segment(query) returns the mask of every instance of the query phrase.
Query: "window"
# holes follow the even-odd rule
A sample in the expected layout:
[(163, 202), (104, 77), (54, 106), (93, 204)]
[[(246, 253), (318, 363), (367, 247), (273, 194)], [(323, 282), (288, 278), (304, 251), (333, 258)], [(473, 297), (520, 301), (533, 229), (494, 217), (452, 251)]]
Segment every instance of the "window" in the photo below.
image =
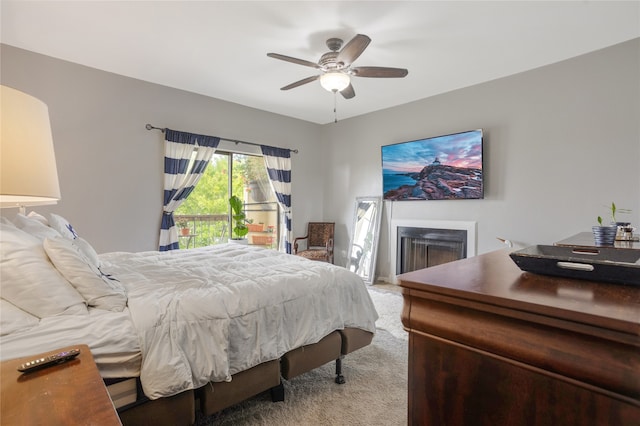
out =
[(253, 223), (249, 224), (248, 244), (278, 249), (278, 228), (279, 208), (268, 177), (262, 156), (217, 151), (213, 156), (204, 174), (191, 194), (175, 212), (174, 216), (179, 235), (180, 248), (199, 247), (227, 242), (231, 233), (229, 199), (232, 194), (237, 196), (244, 201), (247, 218)]

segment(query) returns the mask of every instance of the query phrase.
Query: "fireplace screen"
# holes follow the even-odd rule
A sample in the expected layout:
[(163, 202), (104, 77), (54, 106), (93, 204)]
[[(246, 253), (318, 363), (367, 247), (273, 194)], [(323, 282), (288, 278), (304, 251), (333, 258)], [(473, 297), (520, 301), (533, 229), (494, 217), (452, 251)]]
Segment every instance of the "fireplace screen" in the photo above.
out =
[(466, 258), (467, 234), (466, 230), (435, 229), (407, 227), (398, 227), (398, 245), (397, 250), (396, 273), (399, 274), (425, 268), (460, 259)]

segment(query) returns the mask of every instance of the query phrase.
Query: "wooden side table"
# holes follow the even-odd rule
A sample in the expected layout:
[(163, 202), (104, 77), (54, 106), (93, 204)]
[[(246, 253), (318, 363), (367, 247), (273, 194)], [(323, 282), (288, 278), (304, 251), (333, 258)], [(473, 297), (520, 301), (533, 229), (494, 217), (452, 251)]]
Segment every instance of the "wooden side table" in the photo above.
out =
[[(85, 345), (75, 345), (36, 355), (2, 362), (0, 376), (0, 424), (5, 425), (70, 425), (75, 424), (109, 426), (122, 425), (91, 354), (89, 347)], [(33, 359), (50, 355), (74, 348), (80, 349), (80, 355), (74, 360), (27, 374), (23, 374), (17, 371), (19, 365)]]

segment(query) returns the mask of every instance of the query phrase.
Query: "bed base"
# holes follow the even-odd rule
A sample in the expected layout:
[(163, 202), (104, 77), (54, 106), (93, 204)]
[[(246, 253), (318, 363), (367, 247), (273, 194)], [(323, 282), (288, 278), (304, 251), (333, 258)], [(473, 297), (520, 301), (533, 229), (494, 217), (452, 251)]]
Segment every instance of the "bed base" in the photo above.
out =
[(189, 390), (170, 397), (153, 400), (144, 399), (140, 401), (117, 410), (121, 421), (124, 426), (133, 425), (160, 425), (191, 426), (195, 421), (195, 399), (193, 390)]
[(124, 426), (141, 425), (192, 425), (195, 421), (196, 406), (206, 417), (222, 410), (268, 390), (271, 390), (271, 398), (275, 402), (284, 400), (284, 389), (281, 378), (288, 380), (335, 360), (336, 364), (336, 373), (335, 382), (339, 384), (346, 383), (342, 371), (342, 360), (344, 356), (371, 343), (374, 334), (359, 329), (348, 328), (332, 332), (317, 343), (301, 347), (284, 354), (280, 360), (269, 361), (242, 372), (232, 375), (232, 382), (214, 382), (194, 391), (187, 391), (173, 397), (131, 404), (117, 409)]
[[(282, 387), (280, 376), (280, 364), (278, 360), (273, 360), (256, 366), (250, 369), (233, 375), (231, 382), (213, 382), (197, 390), (197, 395), (199, 399), (199, 407), (203, 414), (208, 415), (218, 412), (241, 401), (243, 401), (267, 390), (275, 388)], [(272, 391), (272, 399), (284, 401), (284, 392), (282, 389), (281, 398), (273, 396), (278, 391)]]
[(341, 337), (341, 356), (336, 359), (336, 375), (335, 382), (338, 384), (344, 384), (345, 380), (342, 371), (342, 360), (344, 356), (354, 351), (370, 344), (375, 334), (358, 329), (352, 328), (346, 328), (343, 330), (339, 330)]

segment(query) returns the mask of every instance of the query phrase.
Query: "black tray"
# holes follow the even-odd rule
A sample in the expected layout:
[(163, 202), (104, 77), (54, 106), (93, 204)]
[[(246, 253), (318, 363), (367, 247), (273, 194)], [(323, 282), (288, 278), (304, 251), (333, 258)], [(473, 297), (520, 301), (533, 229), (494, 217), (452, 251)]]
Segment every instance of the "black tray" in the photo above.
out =
[(631, 284), (640, 285), (640, 250), (630, 250), (600, 247), (596, 248), (536, 245), (510, 253), (510, 257), (522, 270), (539, 274), (624, 284)]

